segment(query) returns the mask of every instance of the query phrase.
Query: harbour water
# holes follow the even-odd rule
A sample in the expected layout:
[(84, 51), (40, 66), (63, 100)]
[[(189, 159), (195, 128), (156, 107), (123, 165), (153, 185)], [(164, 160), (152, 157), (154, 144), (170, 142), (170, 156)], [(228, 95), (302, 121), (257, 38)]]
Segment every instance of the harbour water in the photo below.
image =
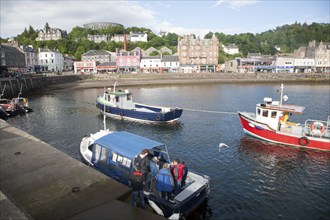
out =
[[(129, 88), (133, 95), (134, 101), (156, 105), (180, 107), (185, 109), (182, 116), (177, 123), (164, 125), (146, 124), (110, 119), (106, 120), (108, 130), (127, 131), (167, 144), (172, 159), (177, 158), (185, 161), (189, 168), (211, 176), (211, 190), (208, 203), (211, 211), (210, 219), (330, 219), (330, 153), (299, 149), (267, 143), (244, 135), (236, 111), (255, 111), (255, 104), (262, 101), (264, 97), (271, 97), (275, 100), (279, 99), (280, 84), (213, 84), (211, 85), (197, 85), (150, 87), (135, 87)], [(103, 118), (95, 106), (95, 99), (97, 95), (103, 93), (103, 89), (84, 89), (86, 90), (54, 91), (29, 97), (30, 104), (34, 111), (29, 114), (8, 119), (8, 123), (29, 133), (80, 161), (79, 146), (82, 137), (87, 134), (95, 132), (103, 128)], [(291, 117), (292, 121), (303, 123), (306, 118), (326, 120), (330, 112), (330, 85), (310, 85), (302, 84), (300, 85), (285, 85), (284, 94), (288, 95), (289, 99), (287, 103), (301, 105), (307, 107), (302, 115), (295, 115)], [(229, 147), (219, 149), (219, 143), (226, 143)]]

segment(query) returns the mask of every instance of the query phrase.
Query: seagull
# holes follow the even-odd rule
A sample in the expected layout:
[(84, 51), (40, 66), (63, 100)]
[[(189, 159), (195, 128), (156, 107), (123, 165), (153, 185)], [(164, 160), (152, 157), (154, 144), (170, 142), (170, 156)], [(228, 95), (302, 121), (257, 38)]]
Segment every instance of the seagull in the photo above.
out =
[(219, 151), (220, 153), (220, 149), (224, 147), (228, 147), (226, 148), (230, 147), (224, 143), (220, 143), (219, 146)]

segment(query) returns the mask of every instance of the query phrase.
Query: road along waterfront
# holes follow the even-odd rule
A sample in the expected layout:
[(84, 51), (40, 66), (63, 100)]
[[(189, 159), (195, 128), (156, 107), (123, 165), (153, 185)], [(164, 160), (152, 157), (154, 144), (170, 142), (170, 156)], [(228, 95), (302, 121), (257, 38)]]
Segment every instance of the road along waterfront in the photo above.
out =
[[(171, 155), (187, 162), (188, 167), (211, 176), (211, 190), (209, 204), (213, 212), (213, 219), (232, 219), (236, 218), (257, 219), (282, 218), (287, 219), (327, 219), (330, 215), (330, 209), (328, 205), (330, 201), (330, 153), (305, 150), (269, 144), (244, 135), (237, 115), (233, 114), (216, 114), (208, 112), (184, 111), (182, 116), (176, 124), (166, 125), (154, 125), (106, 119), (109, 130), (128, 131), (167, 144)], [(95, 88), (73, 89), (61, 89), (30, 97), (30, 102), (35, 111), (27, 115), (9, 119), (8, 123), (33, 135), (79, 161), (79, 144), (83, 136), (103, 128), (103, 119), (95, 105), (96, 96), (103, 93), (103, 86), (113, 86), (104, 84)], [(255, 104), (261, 101), (267, 96), (276, 99), (280, 96), (278, 83), (257, 83), (251, 84), (245, 83), (196, 84), (155, 86), (122, 86), (134, 93), (134, 101), (165, 106), (176, 106), (189, 109), (200, 109), (219, 112), (255, 111)], [(329, 115), (330, 103), (329, 84), (301, 84), (285, 84), (285, 94), (289, 96), (288, 104), (293, 103), (307, 107), (304, 113), (291, 119), (298, 122), (302, 122), (308, 118), (313, 118), (323, 120)], [(226, 143), (229, 147), (219, 149), (219, 143)]]

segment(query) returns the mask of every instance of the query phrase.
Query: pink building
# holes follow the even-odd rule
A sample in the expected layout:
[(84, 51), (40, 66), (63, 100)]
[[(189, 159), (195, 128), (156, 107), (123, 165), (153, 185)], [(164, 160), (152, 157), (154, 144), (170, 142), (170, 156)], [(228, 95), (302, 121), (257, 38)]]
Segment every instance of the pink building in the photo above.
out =
[(139, 49), (137, 50), (130, 51), (120, 50), (121, 51), (117, 52), (116, 66), (117, 66), (118, 72), (129, 72), (136, 71), (140, 66), (141, 59), (142, 55), (141, 53), (141, 49)]

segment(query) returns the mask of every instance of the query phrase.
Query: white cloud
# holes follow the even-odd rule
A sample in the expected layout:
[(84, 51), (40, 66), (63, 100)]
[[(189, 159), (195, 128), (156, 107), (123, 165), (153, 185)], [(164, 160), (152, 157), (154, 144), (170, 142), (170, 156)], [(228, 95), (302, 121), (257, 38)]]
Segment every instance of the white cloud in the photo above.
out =
[(235, 10), (246, 6), (255, 4), (259, 1), (253, 0), (218, 0), (215, 5), (215, 6), (222, 5), (220, 4), (226, 5), (230, 8), (235, 9)]
[(136, 26), (139, 27), (144, 27), (150, 25), (155, 18), (155, 12), (142, 6), (138, 2), (132, 1), (15, 1), (13, 5), (12, 1), (1, 1), (1, 25), (0, 29), (1, 37), (6, 38), (22, 33), (25, 27), (28, 28), (30, 24), (34, 29), (42, 29), (47, 21), (51, 27), (59, 28), (70, 32), (74, 26), (81, 26), (86, 23), (101, 21), (108, 22), (113, 22), (122, 24), (126, 27)]

